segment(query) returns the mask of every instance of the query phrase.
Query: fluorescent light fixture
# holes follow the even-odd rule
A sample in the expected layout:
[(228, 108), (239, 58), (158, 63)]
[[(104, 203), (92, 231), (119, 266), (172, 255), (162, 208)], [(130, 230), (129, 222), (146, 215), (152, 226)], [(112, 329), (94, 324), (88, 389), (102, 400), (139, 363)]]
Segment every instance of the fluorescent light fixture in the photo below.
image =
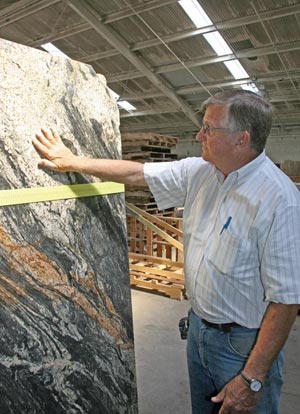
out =
[(69, 58), (69, 56), (68, 56), (55, 46), (51, 43), (48, 43), (41, 45), (42, 48), (52, 54), (58, 56), (62, 56), (66, 58)]
[(228, 54), (232, 54), (232, 51), (224, 39), (218, 31), (214, 31), (214, 32), (203, 34), (203, 35), (207, 41), (211, 46), (217, 54), (219, 56), (225, 55)]
[(248, 74), (237, 59), (229, 61), (224, 62), (224, 63), (235, 79), (238, 79), (249, 78), (249, 76)]
[(119, 95), (111, 89), (109, 87), (110, 92), (111, 92), (113, 97), (116, 101), (118, 106), (123, 109), (127, 111), (127, 112), (131, 112), (136, 110), (136, 107), (135, 107), (128, 102), (126, 101), (121, 101), (120, 99), (120, 95)]
[(241, 87), (242, 89), (251, 91), (252, 92), (259, 93), (259, 90), (254, 83), (247, 83), (249, 84), (241, 85)]
[(120, 97), (117, 93), (112, 90), (113, 89), (108, 88), (112, 95), (115, 100), (116, 100), (117, 102)]
[[(195, 25), (198, 29), (206, 26), (214, 25), (213, 24), (209, 17), (200, 5), (197, 0), (179, 0), (178, 2)], [(225, 40), (222, 36), (217, 30), (212, 32), (203, 34), (204, 37), (218, 56), (228, 55), (233, 53), (231, 49)], [(249, 78), (249, 76), (241, 64), (237, 59), (229, 61), (225, 61), (224, 63), (235, 79), (240, 79)], [(243, 89), (258, 93), (256, 92), (260, 92), (254, 83), (250, 82), (241, 86)]]
[(197, 28), (200, 28), (212, 25), (213, 23), (203, 9), (199, 4), (197, 0), (180, 0), (179, 3), (189, 17), (193, 22)]
[(118, 101), (117, 103), (119, 107), (120, 107), (128, 112), (131, 112), (136, 110), (136, 107), (135, 107), (128, 102), (126, 101)]

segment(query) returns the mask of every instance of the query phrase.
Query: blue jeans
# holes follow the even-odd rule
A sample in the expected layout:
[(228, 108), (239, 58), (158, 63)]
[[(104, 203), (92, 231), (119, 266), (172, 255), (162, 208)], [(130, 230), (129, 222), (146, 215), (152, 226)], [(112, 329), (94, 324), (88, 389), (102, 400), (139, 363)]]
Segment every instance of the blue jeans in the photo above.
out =
[[(220, 406), (212, 402), (211, 397), (217, 395), (228, 382), (236, 376), (243, 368), (258, 335), (258, 329), (251, 329), (239, 326), (235, 326), (231, 328), (231, 332), (223, 332), (211, 327), (207, 327), (195, 313), (191, 310), (189, 318), (189, 327), (187, 347), (187, 356), (190, 384), (192, 407), (192, 414), (205, 414), (218, 413)], [(283, 352), (282, 350), (278, 357), (274, 362), (270, 370), (263, 387), (260, 400), (254, 414), (279, 414), (279, 401), (282, 382)]]

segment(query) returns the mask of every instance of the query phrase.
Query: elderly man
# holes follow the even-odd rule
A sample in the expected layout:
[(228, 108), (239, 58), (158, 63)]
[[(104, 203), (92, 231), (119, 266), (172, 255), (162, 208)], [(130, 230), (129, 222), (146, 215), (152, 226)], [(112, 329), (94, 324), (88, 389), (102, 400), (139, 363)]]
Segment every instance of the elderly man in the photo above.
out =
[(248, 413), (263, 414), (277, 414), (282, 380), (282, 349), (298, 311), (300, 300), (300, 195), (293, 183), (279, 170), (265, 154), (264, 150), (272, 121), (272, 111), (270, 103), (260, 96), (250, 91), (226, 91), (203, 103), (203, 124), (196, 139), (202, 142), (202, 158), (187, 158), (176, 162), (142, 164), (130, 161), (93, 159), (77, 157), (66, 148), (55, 131), (43, 129), (32, 142), (44, 158), (39, 165), (58, 171), (74, 171), (124, 183), (148, 184), (160, 208), (183, 207), (186, 287), (191, 306), (187, 351), (193, 414), (217, 413), (222, 414)]

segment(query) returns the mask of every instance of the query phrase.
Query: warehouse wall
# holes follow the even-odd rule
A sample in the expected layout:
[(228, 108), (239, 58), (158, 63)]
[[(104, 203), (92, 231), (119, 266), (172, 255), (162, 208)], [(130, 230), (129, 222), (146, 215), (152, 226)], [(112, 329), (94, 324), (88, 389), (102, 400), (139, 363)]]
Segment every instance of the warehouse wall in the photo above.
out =
[(176, 147), (176, 152), (178, 155), (178, 159), (180, 159), (192, 156), (200, 156), (201, 154), (201, 145), (200, 143), (195, 141), (195, 139), (189, 139), (187, 140), (179, 140), (179, 142)]
[(266, 151), (268, 156), (276, 163), (280, 164), (284, 162), (285, 160), (300, 161), (300, 130), (298, 137), (296, 136), (278, 138), (278, 137), (275, 138), (271, 137), (267, 143)]
[[(300, 161), (300, 130), (299, 135), (287, 136), (281, 138), (279, 137), (270, 137), (267, 142), (266, 151), (267, 154), (275, 163), (280, 164), (284, 162), (285, 160)], [(184, 158), (190, 156), (200, 156), (201, 152), (201, 144), (191, 137), (190, 139), (180, 141), (177, 145), (176, 150), (179, 159)]]

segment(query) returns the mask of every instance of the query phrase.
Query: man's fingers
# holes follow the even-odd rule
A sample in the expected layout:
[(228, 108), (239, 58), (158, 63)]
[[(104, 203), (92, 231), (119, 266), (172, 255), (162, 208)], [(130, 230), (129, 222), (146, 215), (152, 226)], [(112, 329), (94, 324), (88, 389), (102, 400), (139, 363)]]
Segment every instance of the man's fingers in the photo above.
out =
[(55, 141), (55, 142), (59, 142), (61, 141), (60, 137), (57, 132), (54, 128), (50, 128), (52, 135)]
[(211, 398), (211, 400), (215, 403), (219, 403), (223, 401), (225, 397), (225, 388), (223, 388), (217, 395)]
[(36, 140), (41, 144), (43, 145), (45, 149), (50, 149), (53, 145), (53, 144), (50, 140), (45, 134), (43, 130), (40, 131), (42, 132), (37, 132), (35, 135)]
[(32, 139), (32, 142), (34, 146), (42, 155), (46, 155), (47, 154), (49, 150), (49, 146), (44, 144), (42, 141), (41, 136), (38, 134), (36, 134), (36, 137)]
[(42, 128), (35, 136), (32, 141), (33, 145), (43, 158), (38, 164), (40, 167), (44, 167), (56, 171), (68, 171), (68, 164), (71, 158), (75, 156), (73, 154), (63, 143), (55, 129), (48, 129)]
[(58, 168), (56, 164), (46, 159), (43, 159), (39, 161), (38, 164), (39, 167), (44, 167), (50, 169), (54, 171), (58, 170)]
[(45, 140), (49, 142), (48, 143), (52, 145), (57, 143), (61, 141), (59, 136), (55, 129), (49, 128), (51, 129), (45, 128), (41, 128), (41, 130), (42, 134), (38, 134)]

